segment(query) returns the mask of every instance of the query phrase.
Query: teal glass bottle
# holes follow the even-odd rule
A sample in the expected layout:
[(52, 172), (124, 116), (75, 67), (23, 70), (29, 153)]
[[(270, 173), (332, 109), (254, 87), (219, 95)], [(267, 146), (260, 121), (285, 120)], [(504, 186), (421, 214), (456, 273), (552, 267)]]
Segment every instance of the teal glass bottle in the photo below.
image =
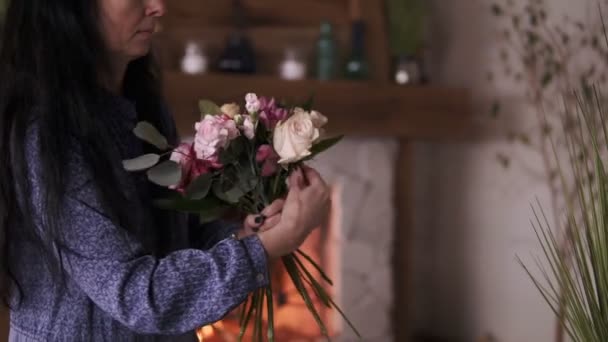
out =
[(316, 78), (320, 80), (330, 80), (335, 78), (336, 72), (336, 64), (337, 50), (333, 30), (331, 23), (325, 21), (320, 24), (320, 33), (317, 41), (316, 66)]

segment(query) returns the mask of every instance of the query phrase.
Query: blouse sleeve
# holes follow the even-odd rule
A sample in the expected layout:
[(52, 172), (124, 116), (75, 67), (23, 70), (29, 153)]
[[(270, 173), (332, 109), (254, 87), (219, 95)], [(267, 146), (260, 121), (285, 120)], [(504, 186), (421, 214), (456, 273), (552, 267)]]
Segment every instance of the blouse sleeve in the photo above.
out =
[[(266, 253), (259, 239), (255, 235), (241, 240), (229, 238), (222, 239), (209, 250), (193, 249), (179, 250), (160, 258), (147, 254), (137, 240), (114, 222), (102, 207), (99, 194), (92, 182), (87, 179), (87, 169), (77, 155), (69, 167), (70, 182), (79, 183), (68, 186), (69, 192), (61, 208), (61, 240), (56, 243), (57, 256), (67, 274), (87, 295), (97, 306), (135, 332), (147, 334), (176, 334), (191, 331), (197, 327), (219, 320), (244, 300), (251, 291), (268, 284)], [(26, 147), (31, 185), (31, 200), (38, 228), (42, 231), (48, 228), (43, 217), (46, 196), (41, 183), (40, 150), (35, 134), (29, 134)]]

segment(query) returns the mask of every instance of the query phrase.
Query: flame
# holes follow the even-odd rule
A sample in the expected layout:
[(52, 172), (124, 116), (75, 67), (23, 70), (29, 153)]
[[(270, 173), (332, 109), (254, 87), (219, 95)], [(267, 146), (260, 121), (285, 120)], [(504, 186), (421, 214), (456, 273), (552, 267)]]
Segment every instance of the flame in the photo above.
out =
[(217, 323), (210, 325), (204, 326), (196, 330), (196, 334), (199, 342), (203, 342), (206, 339), (210, 338), (214, 336), (216, 332), (216, 330), (220, 330), (221, 331), (224, 327), (223, 323), (221, 322), (217, 322)]

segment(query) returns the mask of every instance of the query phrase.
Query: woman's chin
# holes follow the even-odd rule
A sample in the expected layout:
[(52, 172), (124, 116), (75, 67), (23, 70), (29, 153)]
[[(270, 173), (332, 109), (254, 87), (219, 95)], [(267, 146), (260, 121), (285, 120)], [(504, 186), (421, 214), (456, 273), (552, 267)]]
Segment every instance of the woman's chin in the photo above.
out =
[(131, 60), (134, 60), (145, 56), (149, 54), (150, 50), (150, 46), (149, 44), (147, 45), (134, 48), (130, 51), (129, 52), (129, 56)]

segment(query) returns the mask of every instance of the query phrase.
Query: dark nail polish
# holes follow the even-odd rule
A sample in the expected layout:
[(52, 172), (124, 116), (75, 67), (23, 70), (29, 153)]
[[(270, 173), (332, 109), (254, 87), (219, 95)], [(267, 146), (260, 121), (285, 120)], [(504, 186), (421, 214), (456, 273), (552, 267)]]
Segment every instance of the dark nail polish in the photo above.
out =
[(258, 215), (255, 219), (255, 223), (259, 225), (260, 225), (264, 222), (265, 218), (265, 216), (263, 215)]

